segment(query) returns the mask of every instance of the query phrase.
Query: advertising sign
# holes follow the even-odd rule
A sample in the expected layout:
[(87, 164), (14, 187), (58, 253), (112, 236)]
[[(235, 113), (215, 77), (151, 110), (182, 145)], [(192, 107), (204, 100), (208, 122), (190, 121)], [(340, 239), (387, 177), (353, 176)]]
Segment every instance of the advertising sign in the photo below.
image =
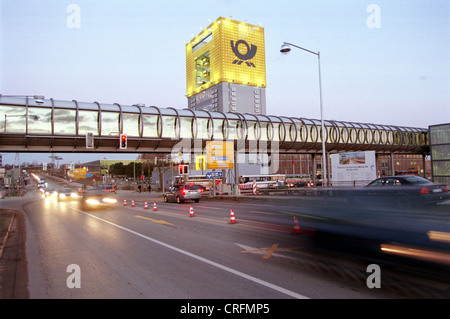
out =
[(82, 179), (86, 178), (86, 168), (76, 168), (69, 172), (69, 176), (74, 179)]
[(207, 169), (232, 169), (234, 162), (234, 151), (233, 142), (213, 141), (207, 141), (206, 146), (207, 155), (206, 158), (207, 165)]
[(376, 166), (375, 151), (366, 151), (364, 152), (340, 153), (331, 155), (332, 177), (333, 186), (360, 186), (365, 185), (370, 181), (376, 179)]
[(266, 82), (264, 30), (263, 27), (220, 17), (212, 23), (186, 44), (186, 64), (187, 96), (188, 98), (211, 87), (221, 82), (225, 82), (266, 88)]

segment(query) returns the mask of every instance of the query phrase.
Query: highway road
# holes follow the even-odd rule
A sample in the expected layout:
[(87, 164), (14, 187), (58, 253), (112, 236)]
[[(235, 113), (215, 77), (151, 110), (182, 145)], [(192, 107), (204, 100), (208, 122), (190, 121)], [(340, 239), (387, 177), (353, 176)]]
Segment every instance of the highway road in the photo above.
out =
[[(270, 299), (311, 298), (384, 298), (427, 297), (430, 289), (434, 292), (448, 292), (448, 285), (415, 276), (412, 280), (401, 272), (397, 274), (381, 269), (381, 288), (369, 288), (367, 282), (370, 275), (367, 268), (373, 261), (333, 249), (319, 247), (314, 244), (314, 232), (294, 233), (294, 216), (298, 217), (300, 228), (307, 228), (328, 217), (317, 213), (317, 199), (288, 200), (281, 198), (272, 199), (224, 200), (206, 199), (196, 203), (164, 203), (160, 194), (139, 194), (128, 191), (117, 191), (118, 204), (113, 208), (92, 211), (81, 210), (78, 201), (59, 202), (52, 198), (42, 198), (37, 190), (32, 190), (24, 199), (14, 202), (25, 212), (27, 233), (27, 254), (30, 298), (134, 298), (171, 299)], [(237, 223), (230, 223), (231, 208)], [(192, 204), (195, 217), (188, 216)], [(149, 209), (144, 209), (144, 200), (148, 200)], [(127, 206), (123, 206), (123, 198), (127, 198)], [(131, 199), (135, 199), (135, 207), (131, 207)], [(157, 211), (153, 211), (153, 201), (157, 206)]]

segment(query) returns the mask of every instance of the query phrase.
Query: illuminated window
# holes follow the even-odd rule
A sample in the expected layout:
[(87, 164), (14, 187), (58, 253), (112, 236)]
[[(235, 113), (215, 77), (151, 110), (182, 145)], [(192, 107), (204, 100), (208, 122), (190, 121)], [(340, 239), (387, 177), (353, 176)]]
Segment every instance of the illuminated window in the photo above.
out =
[(202, 86), (204, 84), (209, 82), (210, 80), (210, 52), (208, 51), (195, 60), (196, 80), (196, 87)]

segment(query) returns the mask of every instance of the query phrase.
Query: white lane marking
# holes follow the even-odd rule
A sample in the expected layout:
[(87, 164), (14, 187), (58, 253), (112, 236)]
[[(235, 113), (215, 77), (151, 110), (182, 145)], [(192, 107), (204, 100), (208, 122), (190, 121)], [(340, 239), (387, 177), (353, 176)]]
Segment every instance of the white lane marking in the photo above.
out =
[(210, 265), (248, 280), (259, 284), (274, 290), (292, 297), (298, 299), (310, 299), (307, 297), (302, 295), (268, 282), (223, 265), (202, 257), (168, 244), (147, 236), (132, 230), (96, 216), (74, 208), (73, 209), (88, 216), (96, 219), (128, 232), (135, 235), (152, 242), (172, 250), (190, 257)]

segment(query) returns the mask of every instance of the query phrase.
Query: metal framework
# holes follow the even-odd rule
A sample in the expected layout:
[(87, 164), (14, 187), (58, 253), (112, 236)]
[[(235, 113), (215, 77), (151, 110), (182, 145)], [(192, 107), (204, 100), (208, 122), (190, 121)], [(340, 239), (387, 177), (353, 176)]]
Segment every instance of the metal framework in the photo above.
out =
[[(0, 152), (119, 152), (171, 152), (172, 148), (182, 140), (204, 147), (207, 140), (229, 140), (241, 145), (245, 152), (252, 151), (255, 144), (267, 147), (276, 146), (280, 153), (322, 153), (322, 130), (320, 120), (294, 117), (201, 111), (171, 108), (161, 108), (154, 106), (91, 103), (73, 101), (58, 101), (37, 96), (0, 96)], [(324, 120), (326, 153), (374, 150), (378, 153), (400, 153), (429, 154), (428, 129), (387, 125)], [(128, 135), (128, 150), (119, 150), (119, 135), (123, 133)], [(86, 148), (85, 137), (88, 132), (94, 135), (94, 149)]]

